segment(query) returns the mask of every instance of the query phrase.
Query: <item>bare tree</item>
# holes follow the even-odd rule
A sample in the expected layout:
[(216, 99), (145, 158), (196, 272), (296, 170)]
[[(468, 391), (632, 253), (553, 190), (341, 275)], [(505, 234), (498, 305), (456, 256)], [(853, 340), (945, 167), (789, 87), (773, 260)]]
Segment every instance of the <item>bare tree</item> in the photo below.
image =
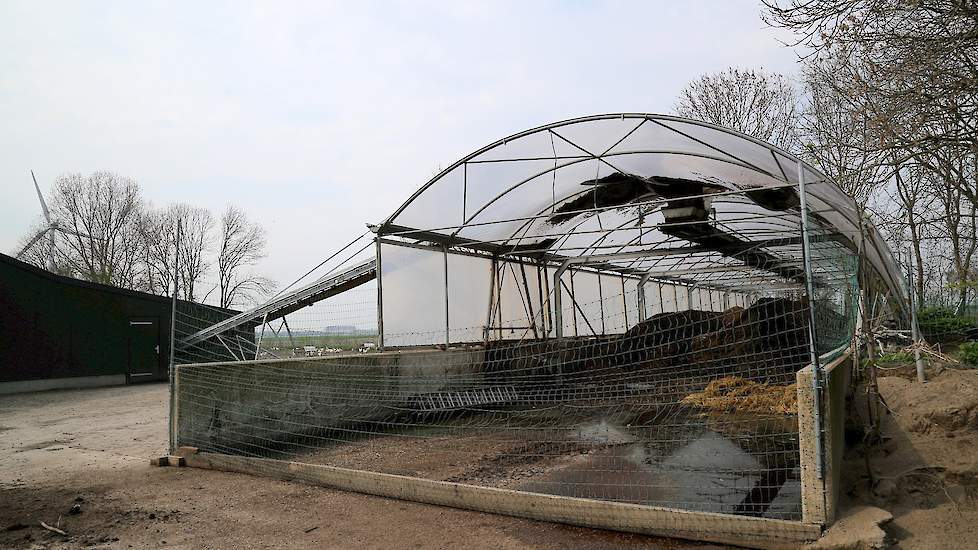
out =
[(56, 272), (76, 276), (86, 280), (128, 288), (137, 288), (141, 285), (139, 268), (142, 244), (139, 228), (143, 207), (140, 189), (134, 180), (106, 171), (97, 171), (88, 176), (69, 174), (62, 176), (56, 181), (49, 201), (52, 218), (69, 232), (50, 232), (51, 242), (42, 244), (31, 255), (38, 261), (42, 261), (52, 254)]
[[(863, 94), (869, 98), (867, 102), (869, 120), (886, 144), (909, 156), (944, 146), (963, 146), (978, 154), (978, 31), (978, 4), (972, 1), (949, 0), (762, 0), (766, 6), (765, 20), (770, 24), (795, 31), (798, 44), (809, 47), (812, 57), (830, 50), (842, 50), (859, 61), (860, 70), (847, 75), (855, 87), (844, 92)], [(964, 190), (972, 202), (977, 198)]]
[(681, 93), (674, 110), (679, 115), (733, 129), (789, 150), (796, 147), (796, 127), (798, 116), (798, 99), (796, 91), (786, 77), (761, 70), (743, 70), (730, 68), (723, 72), (703, 75), (689, 83)]
[(178, 265), (179, 281), (179, 289), (183, 299), (190, 301), (196, 301), (202, 298), (199, 285), (203, 282), (211, 266), (207, 259), (208, 253), (212, 245), (213, 217), (208, 210), (184, 204), (174, 204), (169, 207), (168, 216), (175, 224), (178, 220), (181, 224), (181, 237), (178, 244), (179, 250), (179, 261)]
[(851, 60), (844, 56), (832, 57), (826, 56), (808, 61), (804, 66), (802, 75), (807, 102), (801, 117), (802, 154), (856, 201), (862, 213), (876, 191), (886, 182), (893, 170), (887, 152), (881, 149), (876, 134), (872, 129), (862, 103), (866, 98), (855, 94), (844, 94), (839, 91), (848, 86), (843, 80), (847, 71), (839, 71), (840, 67), (850, 64)]
[(925, 304), (925, 279), (924, 254), (922, 242), (925, 237), (926, 223), (924, 216), (929, 210), (934, 198), (928, 191), (927, 180), (928, 174), (926, 170), (918, 165), (912, 164), (904, 168), (898, 169), (895, 174), (894, 182), (895, 186), (895, 198), (894, 202), (898, 207), (897, 217), (901, 225), (905, 227), (909, 235), (910, 246), (915, 265), (914, 274), (913, 289), (916, 294), (916, 303)]
[(19, 239), (15, 250), (10, 255), (16, 254), (19, 260), (60, 275), (71, 276), (70, 268), (56, 262), (58, 256), (56, 247), (57, 243), (55, 231), (47, 231), (38, 240), (37, 236), (49, 226), (46, 222), (33, 223), (28, 233)]
[(265, 256), (265, 230), (257, 224), (250, 222), (242, 211), (229, 205), (220, 219), (220, 248), (217, 260), (218, 268), (220, 296), (220, 306), (226, 308), (239, 303), (251, 301), (272, 291), (275, 286), (272, 281), (249, 270), (256, 265), (259, 260)]
[(176, 230), (178, 214), (176, 208), (172, 206), (161, 210), (149, 210), (144, 217), (142, 225), (143, 238), (145, 243), (144, 250), (144, 259), (148, 291), (158, 294), (171, 294), (174, 280), (174, 261), (176, 257)]
[(969, 289), (975, 285), (973, 261), (978, 250), (978, 209), (975, 202), (966, 198), (966, 189), (970, 189), (975, 180), (976, 157), (967, 153), (952, 157), (955, 147), (945, 147), (938, 165), (942, 167), (944, 173), (931, 173), (930, 188), (941, 208), (940, 220), (944, 238), (950, 243), (954, 272), (952, 284), (957, 293), (957, 307), (960, 311), (967, 305)]

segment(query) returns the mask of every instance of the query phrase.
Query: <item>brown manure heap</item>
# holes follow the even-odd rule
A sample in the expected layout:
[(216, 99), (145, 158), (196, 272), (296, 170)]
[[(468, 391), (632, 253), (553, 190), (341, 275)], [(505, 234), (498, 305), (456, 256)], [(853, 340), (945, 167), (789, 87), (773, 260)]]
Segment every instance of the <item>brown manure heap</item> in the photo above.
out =
[(797, 414), (797, 397), (795, 384), (783, 386), (755, 382), (736, 376), (728, 376), (710, 382), (703, 391), (687, 395), (681, 402), (691, 405), (720, 412), (741, 412), (783, 414)]

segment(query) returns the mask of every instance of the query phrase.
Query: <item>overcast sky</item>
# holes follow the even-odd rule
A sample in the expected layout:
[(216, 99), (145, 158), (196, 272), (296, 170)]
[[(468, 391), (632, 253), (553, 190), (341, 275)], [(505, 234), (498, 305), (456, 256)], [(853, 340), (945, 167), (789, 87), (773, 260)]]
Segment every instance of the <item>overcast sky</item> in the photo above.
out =
[(178, 201), (206, 207), (217, 213), (232, 202), (266, 227), (270, 243), (264, 271), (281, 282), (288, 282), (364, 230), (364, 223), (380, 222), (438, 170), (481, 146), (524, 129), (567, 118), (607, 112), (671, 112), (677, 93), (695, 76), (733, 66), (796, 73), (795, 54), (777, 41), (786, 36), (764, 26), (756, 0), (697, 2), (455, 2), (205, 2), (0, 2), (0, 250), (9, 253), (40, 214), (28, 171), (33, 168), (45, 191), (59, 174), (107, 169), (138, 180), (147, 199), (157, 205)]

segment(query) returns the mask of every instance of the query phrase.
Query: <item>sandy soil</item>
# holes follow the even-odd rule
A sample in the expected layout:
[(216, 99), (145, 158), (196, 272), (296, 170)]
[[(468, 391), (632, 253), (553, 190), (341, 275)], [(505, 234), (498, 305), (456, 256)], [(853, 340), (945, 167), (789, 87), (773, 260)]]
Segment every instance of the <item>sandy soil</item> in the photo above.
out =
[[(0, 397), (0, 547), (5, 548), (420, 548), (718, 548), (722, 547), (578, 528), (400, 501), (234, 474), (190, 469), (149, 467), (148, 458), (163, 454), (166, 438), (167, 388), (164, 384), (90, 390), (58, 391)], [(40, 527), (41, 520), (69, 533), (65, 537)], [(80, 513), (71, 513), (77, 503)]]
[[(882, 419), (882, 443), (869, 449), (859, 446), (849, 453), (844, 470), (844, 505), (870, 504), (891, 512), (895, 519), (884, 526), (894, 547), (906, 549), (978, 549), (978, 411), (978, 370), (957, 370), (940, 367), (928, 369), (928, 382), (922, 385), (914, 381), (912, 366), (902, 369), (881, 371), (879, 381), (880, 393), (888, 408)], [(856, 398), (857, 411), (865, 413), (865, 396)], [(867, 466), (872, 470), (872, 479), (867, 472)]]

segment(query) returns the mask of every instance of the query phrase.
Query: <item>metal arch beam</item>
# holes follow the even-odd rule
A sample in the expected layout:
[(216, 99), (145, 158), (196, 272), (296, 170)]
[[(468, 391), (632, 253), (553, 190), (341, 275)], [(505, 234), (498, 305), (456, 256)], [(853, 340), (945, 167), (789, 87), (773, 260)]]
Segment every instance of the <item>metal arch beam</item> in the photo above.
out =
[[(667, 129), (695, 142), (705, 146), (748, 166), (753, 169), (777, 179), (777, 176), (729, 152), (714, 145), (697, 138), (670, 126), (658, 120), (652, 121), (659, 126)], [(786, 176), (783, 181), (788, 181)], [(780, 170), (783, 176), (784, 171)], [(775, 162), (780, 168), (780, 164)]]
[[(523, 239), (534, 238), (539, 238), (539, 236), (529, 237), (525, 236), (519, 237), (515, 236), (522, 231), (528, 230), (534, 220), (544, 213), (548, 209), (545, 208), (530, 218), (508, 238), (504, 242), (516, 239), (517, 243), (513, 247), (514, 251)], [(704, 197), (731, 196), (739, 196), (750, 190), (737, 190), (718, 193), (703, 194)], [(659, 202), (665, 202), (664, 198), (662, 201), (655, 201), (630, 204), (639, 207), (646, 204), (651, 204), (652, 209), (649, 214), (662, 209)], [(592, 218), (588, 217), (578, 222), (563, 235), (565, 239), (570, 237), (577, 229)], [(657, 224), (642, 231), (638, 237), (640, 239), (653, 229), (659, 229), (660, 226), (669, 224)], [(619, 251), (634, 244), (637, 239), (632, 239), (618, 247)], [(640, 216), (635, 216), (618, 226), (617, 230), (640, 218)], [(591, 190), (583, 190), (563, 198), (565, 200), (579, 196)], [(791, 184), (771, 188), (787, 188), (793, 189), (797, 187)], [(602, 238), (601, 236), (590, 245), (595, 247)], [(786, 223), (783, 229), (787, 230), (791, 228)], [(771, 223), (775, 228), (779, 225)], [(754, 212), (745, 212), (749, 214), (754, 214)], [(769, 223), (762, 221), (757, 223)]]
[[(799, 244), (797, 237), (786, 237), (754, 241), (746, 241), (740, 245), (712, 246), (694, 245), (690, 246), (647, 249), (625, 253), (628, 259), (655, 256), (666, 256), (676, 254), (687, 254), (701, 252), (722, 252), (732, 253), (772, 246), (789, 246)], [(395, 226), (401, 236), (437, 243), (441, 245), (458, 246), (500, 256), (521, 255), (510, 252), (513, 247), (458, 237), (453, 238), (442, 233)], [(595, 263), (594, 258), (623, 259), (614, 253), (584, 256), (576, 256), (569, 259), (579, 260), (590, 258), (590, 266), (601, 270), (639, 277), (648, 270), (606, 263)], [(567, 260), (568, 256), (552, 253), (535, 252), (531, 258), (559, 264)], [(834, 240), (832, 235), (817, 236), (812, 240)]]
[[(526, 222), (523, 224), (507, 238), (498, 241), (502, 243), (516, 241), (507, 252), (499, 252), (502, 254), (512, 254), (524, 239), (537, 238), (541, 236), (517, 236), (520, 232), (527, 231), (533, 222), (551, 207), (547, 207), (539, 211), (535, 214), (526, 218)], [(708, 197), (714, 198), (719, 197), (737, 197), (750, 190), (746, 189), (738, 189), (729, 191), (692, 196), (689, 198)], [(661, 208), (661, 202), (666, 202), (667, 198), (662, 200), (644, 201), (634, 203), (630, 203), (626, 206), (640, 207), (646, 205), (650, 205), (651, 209), (649, 213), (653, 213)], [(584, 217), (560, 237), (565, 239), (570, 237), (571, 234), (576, 234), (576, 230), (589, 221), (592, 217)], [(786, 223), (782, 226), (774, 223), (766, 222), (762, 219), (756, 222), (786, 230), (794, 228)], [(619, 208), (626, 205), (619, 206), (585, 210), (581, 211), (582, 213), (593, 212), (599, 213), (605, 210)], [(668, 226), (669, 224), (658, 224), (645, 230), (641, 233), (640, 237), (646, 234), (652, 229), (656, 229), (661, 230), (661, 226)], [(579, 196), (590, 191), (589, 189), (569, 195), (562, 200), (565, 200)], [(770, 187), (770, 189), (788, 188), (792, 189), (796, 189), (795, 185), (788, 184), (782, 186)], [(640, 216), (635, 216), (618, 227), (623, 227), (632, 221), (638, 220)], [(631, 245), (635, 242), (635, 238), (627, 243), (620, 246), (619, 250)], [(593, 246), (602, 239), (600, 237), (591, 244)], [(451, 235), (457, 235), (458, 231), (454, 231)], [(747, 211), (746, 214), (756, 214), (753, 212)], [(501, 249), (507, 246), (501, 245)]]
[[(441, 231), (457, 229), (461, 226), (455, 225), (421, 229), (392, 224), (382, 229), (374, 225), (375, 232), (381, 236), (400, 236), (409, 237), (413, 234), (426, 233), (436, 233)], [(504, 220), (474, 223), (466, 227), (473, 227), (486, 226), (517, 221), (533, 221), (542, 218), (548, 207), (536, 214), (524, 216), (518, 216)], [(742, 194), (760, 188), (750, 188), (746, 189), (737, 189), (719, 192), (685, 196), (684, 199), (713, 198)], [(583, 209), (565, 212), (567, 214), (584, 214), (619, 209), (626, 205), (614, 205), (610, 206)], [(519, 229), (512, 235), (504, 239), (494, 239), (486, 241), (479, 241), (462, 237), (456, 237), (459, 241), (495, 243), (496, 242), (507, 242), (513, 239), (524, 239), (530, 237), (514, 237), (521, 230)], [(626, 203), (631, 207), (651, 205), (657, 206), (670, 200), (668, 199), (656, 199)], [(767, 187), (766, 190), (797, 188), (793, 183)], [(588, 191), (584, 190), (578, 193), (570, 195), (566, 198), (576, 197)], [(445, 233), (440, 233), (443, 239), (451, 236)]]
[[(640, 118), (656, 121), (672, 121), (711, 129), (734, 136), (769, 150), (782, 156), (791, 161), (802, 162), (800, 158), (787, 151), (741, 132), (706, 122), (693, 120), (671, 115), (666, 115), (651, 113), (608, 113), (574, 118), (547, 124), (516, 133), (485, 146), (460, 159), (432, 178), (414, 193), (383, 222), (382, 227), (390, 224), (419, 196), (443, 177), (459, 166), (488, 151), (506, 143), (540, 132), (580, 123), (604, 120), (632, 118)], [(815, 167), (805, 163), (806, 169), (815, 174), (822, 180), (829, 180), (826, 176)]]
[[(455, 235), (464, 228), (476, 217), (501, 198), (518, 188), (541, 176), (575, 164), (579, 164), (586, 161), (597, 160), (602, 162), (615, 171), (621, 173), (627, 173), (604, 159), (620, 156), (637, 154), (658, 155), (670, 155), (687, 156), (706, 159), (729, 164), (752, 170), (776, 180), (780, 178), (756, 167), (733, 160), (735, 157), (728, 155), (729, 158), (711, 155), (666, 149), (660, 150), (641, 150), (625, 151), (593, 157), (581, 157), (560, 165), (548, 168), (523, 179), (500, 192), (494, 197), (465, 219), (453, 235)], [(555, 132), (562, 139), (567, 140)]]
[[(782, 175), (774, 178), (779, 179), (785, 176), (786, 165), (801, 163), (804, 170), (815, 176), (816, 182), (829, 181), (827, 177), (815, 167), (803, 162), (795, 155), (778, 147), (739, 132), (708, 123), (686, 119), (680, 117), (647, 113), (614, 113), (575, 118), (544, 125), (517, 133), (490, 144), (457, 161), (430, 180), (413, 194), (383, 223), (384, 227), (388, 226), (419, 196), (442, 178), (448, 172), (486, 152), (514, 140), (540, 132), (556, 129), (575, 124), (601, 120), (620, 119), (643, 119), (661, 124), (672, 122), (711, 129), (721, 134), (729, 135), (760, 148), (768, 151)], [(868, 239), (873, 245), (872, 259), (874, 267), (892, 291), (903, 296), (904, 291), (899, 274), (893, 263), (892, 254), (884, 241), (872, 235)], [(828, 194), (820, 193), (812, 196), (813, 201), (827, 205), (850, 229), (858, 226), (856, 212), (837, 201), (844, 200), (844, 196), (834, 186)]]
[[(553, 209), (555, 203), (537, 212), (507, 238), (506, 241), (516, 240), (514, 248), (518, 246), (523, 239), (539, 238), (539, 236), (530, 237), (525, 235), (520, 237), (516, 236), (522, 231), (528, 231), (532, 224), (549, 209)], [(576, 223), (572, 228), (562, 235), (566, 237), (586, 222), (590, 218), (586, 217)], [(591, 191), (590, 189), (585, 189), (575, 193), (573, 193), (563, 198), (564, 201), (580, 196)], [(658, 207), (657, 203), (650, 206), (654, 208)], [(644, 204), (635, 204), (635, 206), (641, 206)]]

